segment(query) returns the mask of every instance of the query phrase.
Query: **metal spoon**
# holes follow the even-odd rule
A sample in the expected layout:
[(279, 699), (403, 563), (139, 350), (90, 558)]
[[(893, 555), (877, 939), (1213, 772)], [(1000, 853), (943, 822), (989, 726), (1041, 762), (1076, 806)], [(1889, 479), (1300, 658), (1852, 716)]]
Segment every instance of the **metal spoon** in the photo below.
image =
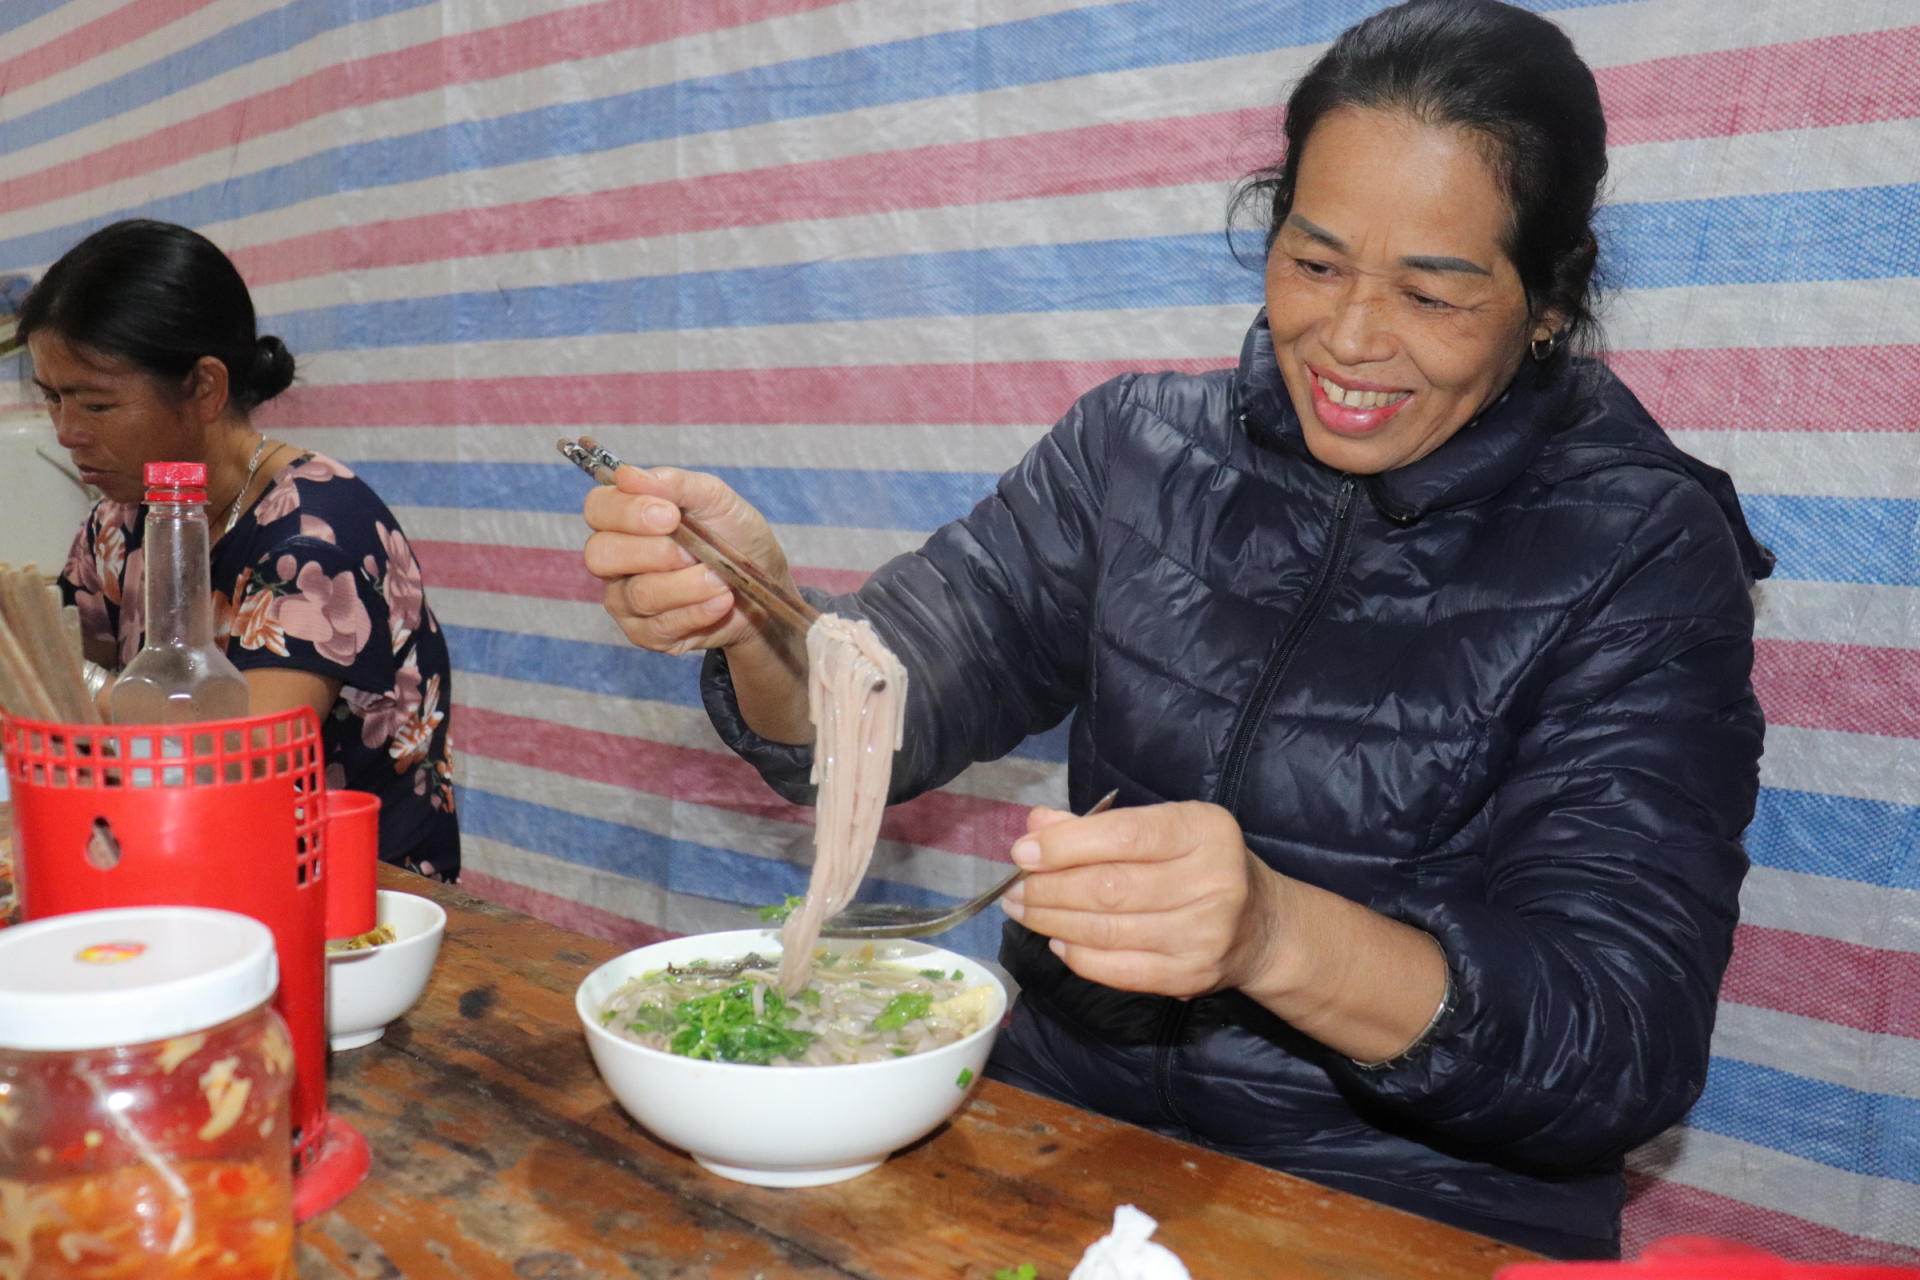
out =
[[(820, 931), (821, 937), (846, 939), (911, 938), (930, 936), (946, 931), (973, 917), (997, 900), (1010, 888), (1029, 874), (1022, 868), (985, 892), (955, 907), (944, 908), (872, 903), (854, 903), (824, 923)], [(1116, 788), (1104, 796), (1082, 816), (1090, 817), (1109, 809), (1119, 794)]]

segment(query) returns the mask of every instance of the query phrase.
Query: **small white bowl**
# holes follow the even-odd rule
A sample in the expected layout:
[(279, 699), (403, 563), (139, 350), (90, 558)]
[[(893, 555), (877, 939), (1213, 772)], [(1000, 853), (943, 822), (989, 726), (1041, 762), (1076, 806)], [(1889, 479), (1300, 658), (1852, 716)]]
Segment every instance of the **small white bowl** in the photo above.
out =
[[(846, 1180), (877, 1167), (886, 1157), (930, 1132), (957, 1109), (982, 1071), (1008, 1003), (1006, 989), (992, 971), (966, 957), (907, 939), (875, 943), (875, 958), (911, 967), (962, 971), (968, 986), (991, 985), (996, 995), (985, 1026), (951, 1045), (886, 1061), (844, 1065), (778, 1067), (709, 1062), (646, 1048), (599, 1025), (603, 1002), (627, 979), (675, 963), (781, 953), (777, 932), (742, 930), (672, 939), (625, 953), (589, 974), (576, 993), (576, 1005), (596, 1066), (619, 1101), (642, 1125), (716, 1174), (739, 1181), (774, 1187), (814, 1186)], [(857, 950), (864, 942), (822, 942), (838, 952)]]
[(393, 923), (398, 936), (394, 942), (363, 949), (328, 953), (328, 1029), (333, 1050), (360, 1048), (381, 1038), (386, 1024), (403, 1014), (422, 995), (436, 959), (447, 919), (445, 909), (428, 898), (396, 891), (378, 890), (376, 923)]

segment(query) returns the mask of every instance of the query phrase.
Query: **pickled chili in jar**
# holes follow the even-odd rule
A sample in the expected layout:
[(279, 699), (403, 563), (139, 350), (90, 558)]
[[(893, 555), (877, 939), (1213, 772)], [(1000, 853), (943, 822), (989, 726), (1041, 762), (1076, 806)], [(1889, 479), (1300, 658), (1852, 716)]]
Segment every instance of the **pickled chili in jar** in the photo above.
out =
[(144, 907), (60, 915), (0, 932), (0, 1280), (106, 1280), (111, 1277), (280, 1280), (294, 1277), (289, 1094), (295, 1069), (291, 1037), (270, 1002), (278, 982), (272, 933), (248, 916), (200, 908)]

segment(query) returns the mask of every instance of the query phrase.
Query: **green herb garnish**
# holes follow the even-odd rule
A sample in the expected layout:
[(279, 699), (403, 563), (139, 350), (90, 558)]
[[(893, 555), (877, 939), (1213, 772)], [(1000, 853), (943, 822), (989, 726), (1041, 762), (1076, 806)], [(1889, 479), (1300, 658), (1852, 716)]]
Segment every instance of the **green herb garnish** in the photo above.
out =
[(751, 992), (756, 983), (749, 981), (684, 1001), (672, 1013), (677, 1028), (670, 1037), (669, 1050), (683, 1056), (722, 1062), (770, 1065), (774, 1058), (798, 1058), (817, 1038), (814, 1034), (786, 1028), (800, 1012), (775, 989), (763, 986), (762, 1013), (755, 1017)]
[(991, 1273), (990, 1280), (1037, 1280), (1037, 1270), (1032, 1263), (1023, 1263), (1013, 1267), (1007, 1267), (998, 1269)]
[(962, 981), (966, 978), (963, 971), (959, 969), (955, 969), (952, 973), (951, 978), (956, 981)]
[(965, 1089), (970, 1085), (975, 1077), (975, 1073), (969, 1068), (963, 1068), (956, 1080), (956, 1084), (958, 1088)]
[(756, 915), (763, 923), (783, 923), (802, 902), (804, 897), (793, 895), (786, 895), (782, 903), (753, 908), (743, 908), (747, 913)]
[(945, 980), (946, 976), (944, 971), (936, 969), (920, 970), (918, 975), (933, 981), (940, 981)]
[(883, 1011), (873, 1019), (873, 1030), (880, 1031), (899, 1029), (914, 1020), (926, 1016), (933, 1002), (930, 993), (903, 993), (893, 997)]

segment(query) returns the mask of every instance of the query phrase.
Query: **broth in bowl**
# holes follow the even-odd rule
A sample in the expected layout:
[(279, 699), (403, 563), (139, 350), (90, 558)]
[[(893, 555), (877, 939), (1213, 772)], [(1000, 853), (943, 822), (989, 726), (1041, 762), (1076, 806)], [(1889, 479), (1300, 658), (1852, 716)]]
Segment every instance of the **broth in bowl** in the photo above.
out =
[(871, 946), (847, 956), (824, 950), (816, 954), (803, 987), (791, 998), (781, 991), (779, 962), (751, 954), (743, 959), (672, 965), (627, 980), (608, 998), (600, 1013), (602, 1027), (646, 1047), (710, 1061), (776, 1066), (823, 1066), (885, 1061), (950, 1045), (983, 1027), (995, 1003), (992, 986), (970, 983), (962, 969), (916, 968), (874, 960)]

